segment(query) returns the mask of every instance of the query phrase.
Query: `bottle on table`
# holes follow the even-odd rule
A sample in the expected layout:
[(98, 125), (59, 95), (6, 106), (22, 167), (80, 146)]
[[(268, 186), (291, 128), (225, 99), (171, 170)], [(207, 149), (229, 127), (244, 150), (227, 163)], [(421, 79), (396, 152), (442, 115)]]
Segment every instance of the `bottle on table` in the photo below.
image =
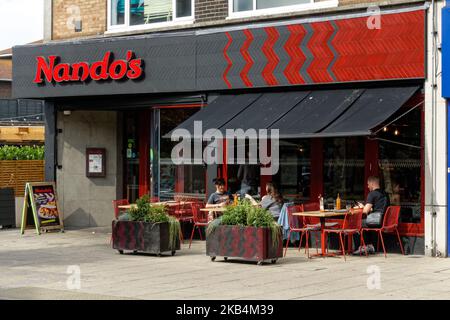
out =
[(325, 211), (324, 204), (324, 199), (320, 194), (319, 196), (319, 201), (320, 211), (323, 212)]
[(336, 210), (340, 210), (341, 208), (341, 200), (339, 194), (339, 192), (336, 199)]

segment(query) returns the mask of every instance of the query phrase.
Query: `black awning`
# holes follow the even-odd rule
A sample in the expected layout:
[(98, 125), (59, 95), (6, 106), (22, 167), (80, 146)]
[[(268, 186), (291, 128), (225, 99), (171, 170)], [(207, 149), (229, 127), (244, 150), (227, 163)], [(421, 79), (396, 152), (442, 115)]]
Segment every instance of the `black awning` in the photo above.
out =
[(221, 95), (206, 107), (195, 114), (180, 125), (175, 129), (187, 129), (193, 136), (194, 130), (194, 121), (202, 121), (203, 132), (208, 129), (218, 129), (225, 135), (227, 129), (278, 129), (281, 138), (297, 138), (370, 135), (372, 130), (395, 113), (418, 90), (420, 86), (403, 86), (401, 87), (388, 87), (368, 89), (347, 89), (300, 91), (274, 92), (258, 94)]
[(344, 113), (355, 101), (362, 93), (363, 89), (344, 89), (342, 90), (318, 90), (312, 92), (289, 112), (276, 122), (271, 125), (270, 129), (279, 129), (280, 137), (287, 138), (293, 138), (305, 136), (310, 136), (314, 135), (322, 130)]
[(246, 94), (232, 95), (226, 94), (228, 95), (220, 95), (206, 107), (203, 108), (178, 126), (173, 130), (165, 135), (164, 136), (165, 138), (169, 138), (174, 130), (179, 129), (187, 129), (193, 137), (194, 134), (194, 121), (202, 121), (202, 126), (203, 132), (208, 129), (219, 129), (232, 119), (242, 112), (259, 98), (260, 98), (262, 94)]
[(390, 117), (406, 103), (420, 87), (416, 86), (409, 86), (407, 87), (400, 87), (380, 88), (366, 89), (362, 95), (355, 102), (341, 117), (329, 125), (327, 128), (320, 132), (320, 136), (337, 136), (360, 135), (371, 135), (371, 130), (381, 124)]

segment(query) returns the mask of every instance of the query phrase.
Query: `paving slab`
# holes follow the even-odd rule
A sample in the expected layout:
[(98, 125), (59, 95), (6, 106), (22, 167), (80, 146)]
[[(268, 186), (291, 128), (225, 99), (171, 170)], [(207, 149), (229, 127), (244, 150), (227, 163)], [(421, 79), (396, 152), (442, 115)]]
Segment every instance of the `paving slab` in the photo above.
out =
[[(213, 299), (271, 299), (275, 300), (302, 299), (450, 299), (450, 260), (443, 258), (433, 258), (422, 256), (403, 256), (399, 254), (389, 254), (387, 258), (380, 254), (367, 257), (349, 256), (345, 262), (342, 257), (308, 259), (303, 250), (299, 251), (295, 248), (289, 248), (286, 257), (279, 259), (276, 264), (266, 263), (262, 266), (236, 259), (225, 261), (220, 257), (213, 263), (205, 253), (205, 241), (194, 241), (191, 250), (186, 242), (175, 256), (158, 256), (128, 252), (122, 255), (110, 247), (111, 232), (108, 228), (68, 230), (64, 233), (49, 233), (38, 235), (29, 230), (22, 237), (17, 229), (0, 230), (0, 299), (90, 299), (99, 300), (122, 299), (192, 299), (196, 300)], [(73, 279), (79, 273), (79, 287), (73, 289)]]

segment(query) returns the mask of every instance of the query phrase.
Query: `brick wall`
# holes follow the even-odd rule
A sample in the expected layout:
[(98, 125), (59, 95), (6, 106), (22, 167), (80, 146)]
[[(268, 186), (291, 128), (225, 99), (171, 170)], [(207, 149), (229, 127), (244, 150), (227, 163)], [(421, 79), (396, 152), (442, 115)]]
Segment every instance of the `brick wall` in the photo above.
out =
[(1, 81), (0, 82), (0, 98), (7, 98), (7, 99), (11, 98), (12, 94), (11, 86), (11, 82)]
[[(88, 37), (105, 34), (107, 25), (107, 0), (53, 0), (53, 40)], [(205, 25), (212, 23), (222, 22), (226, 23), (240, 22), (238, 21), (227, 21), (225, 20), (228, 15), (228, 0), (191, 0), (195, 2), (195, 23)], [(343, 0), (339, 0), (339, 7), (350, 7), (353, 5), (361, 4), (368, 6), (371, 4), (395, 4), (413, 2), (417, 2), (417, 0)], [(82, 32), (75, 32), (73, 27), (68, 26), (68, 23), (78, 10), (82, 23)], [(170, 29), (179, 29), (180, 27), (172, 26), (167, 28), (159, 29), (153, 31), (164, 31)], [(256, 17), (244, 19), (247, 23), (252, 20), (260, 20), (261, 18)], [(125, 34), (141, 33), (145, 31), (139, 32), (125, 32)], [(317, 2), (328, 1), (326, 0), (314, 0)], [(333, 11), (333, 8), (326, 11)], [(301, 15), (302, 11), (297, 13)], [(70, 11), (73, 7), (72, 14)], [(309, 13), (306, 10), (305, 14)]]
[[(52, 35), (53, 40), (83, 37), (99, 35), (104, 33), (106, 29), (107, 5), (107, 0), (53, 0), (53, 37)], [(75, 32), (73, 27), (69, 25), (73, 18), (78, 19), (78, 16), (82, 22), (82, 32)]]
[(206, 22), (211, 21), (224, 20), (228, 15), (228, 0), (195, 0), (195, 18), (196, 22)]

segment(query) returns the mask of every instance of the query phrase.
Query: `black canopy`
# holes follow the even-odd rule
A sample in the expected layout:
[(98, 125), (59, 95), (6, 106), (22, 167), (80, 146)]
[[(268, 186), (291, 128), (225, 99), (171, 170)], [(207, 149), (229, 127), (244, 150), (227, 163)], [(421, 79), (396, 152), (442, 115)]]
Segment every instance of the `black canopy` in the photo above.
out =
[(202, 130), (217, 129), (225, 135), (227, 129), (278, 129), (281, 138), (329, 137), (338, 136), (357, 136), (370, 135), (372, 129), (379, 125), (395, 113), (418, 90), (419, 86), (405, 86), (361, 89), (343, 89), (260, 93), (244, 94), (225, 94), (218, 97), (210, 104), (179, 125), (176, 129), (186, 129), (193, 135), (194, 121), (202, 121)]

